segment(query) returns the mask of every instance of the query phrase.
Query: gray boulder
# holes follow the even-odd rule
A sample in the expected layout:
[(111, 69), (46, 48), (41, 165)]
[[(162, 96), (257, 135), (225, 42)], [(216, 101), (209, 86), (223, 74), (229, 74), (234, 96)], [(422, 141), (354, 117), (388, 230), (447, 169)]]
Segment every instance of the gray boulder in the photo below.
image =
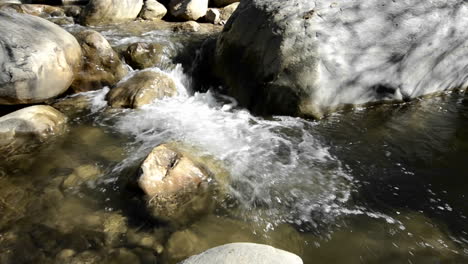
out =
[(81, 23), (85, 25), (90, 25), (107, 24), (118, 23), (135, 20), (143, 7), (143, 0), (91, 0), (82, 12), (81, 15)]
[(41, 102), (59, 95), (68, 89), (74, 78), (75, 73), (81, 62), (81, 49), (75, 38), (70, 34), (58, 26), (41, 18), (17, 13), (0, 12), (0, 104), (24, 104)]
[(208, 9), (208, 0), (171, 0), (169, 6), (170, 13), (175, 17), (182, 20), (193, 20), (193, 21), (197, 20), (205, 15)]
[(248, 243), (232, 243), (210, 249), (198, 255), (193, 256), (182, 262), (182, 264), (249, 264), (253, 263), (258, 264), (302, 264), (303, 262), (301, 258), (292, 253), (269, 246), (260, 244)]
[(252, 0), (242, 2), (225, 27), (217, 42), (215, 71), (220, 78), (229, 88), (229, 93), (254, 111), (280, 114), (305, 115), (319, 117), (344, 105), (394, 100), (406, 100), (428, 94), (454, 88), (464, 88), (468, 85), (467, 58), (468, 26), (466, 0), (396, 1), (383, 2), (379, 0), (333, 2), (322, 0), (315, 1), (303, 0)]

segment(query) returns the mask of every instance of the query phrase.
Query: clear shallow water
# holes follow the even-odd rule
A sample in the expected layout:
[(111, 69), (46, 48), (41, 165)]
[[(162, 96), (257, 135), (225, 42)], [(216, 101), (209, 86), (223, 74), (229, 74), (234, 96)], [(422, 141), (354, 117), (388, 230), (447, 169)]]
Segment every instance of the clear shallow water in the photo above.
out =
[[(31, 154), (0, 162), (0, 263), (63, 263), (64, 248), (75, 252), (67, 261), (98, 263), (145, 263), (172, 263), (214, 246), (230, 242), (247, 241), (270, 244), (298, 254), (308, 263), (463, 263), (468, 261), (468, 209), (466, 172), (468, 168), (468, 99), (464, 93), (455, 92), (402, 104), (377, 106), (341, 112), (318, 121), (287, 117), (257, 118), (236, 105), (234, 100), (211, 93), (192, 93), (189, 79), (179, 66), (165, 72), (177, 81), (178, 97), (163, 99), (138, 110), (111, 110), (106, 108), (105, 95), (108, 89), (82, 94), (92, 102), (89, 109), (71, 115), (69, 132)], [(135, 185), (138, 166), (154, 146), (169, 141), (180, 141), (196, 147), (201, 155), (217, 159), (230, 174), (230, 181), (225, 184), (229, 198), (219, 204), (215, 211), (188, 226), (175, 228), (156, 221), (146, 213), (141, 194)]]

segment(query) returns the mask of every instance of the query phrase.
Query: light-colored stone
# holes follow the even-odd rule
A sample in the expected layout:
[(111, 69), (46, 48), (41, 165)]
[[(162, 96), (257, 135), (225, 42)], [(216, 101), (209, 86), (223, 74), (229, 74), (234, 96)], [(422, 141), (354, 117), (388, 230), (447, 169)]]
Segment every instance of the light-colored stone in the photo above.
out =
[(66, 124), (67, 118), (61, 113), (55, 109), (49, 106), (39, 105), (24, 108), (11, 113), (4, 116), (0, 117), (0, 148), (3, 155), (9, 153), (15, 153), (21, 149), (30, 147), (35, 144), (45, 141), (55, 135), (63, 133), (66, 129)]
[(218, 24), (220, 21), (220, 17), (221, 15), (219, 10), (215, 8), (209, 8), (205, 16), (206, 21), (211, 23), (214, 24)]
[(229, 19), (238, 7), (239, 6), (239, 2), (236, 2), (224, 7), (219, 9), (220, 11), (220, 20), (225, 22), (226, 21)]
[(80, 20), (84, 25), (88, 25), (109, 24), (130, 21), (136, 19), (141, 10), (143, 6), (143, 0), (91, 0), (82, 12)]
[(215, 70), (229, 88), (229, 94), (237, 99), (242, 104), (257, 112), (321, 117), (326, 114), (348, 104), (361, 104), (391, 100), (401, 101), (440, 91), (468, 87), (468, 75), (466, 68), (468, 53), (467, 45), (468, 37), (468, 8), (464, 0), (406, 1), (392, 1), (384, 3), (380, 0), (360, 1), (340, 1), (332, 2), (324, 0), (313, 1), (305, 0), (252, 0), (241, 2), (238, 9), (229, 20), (218, 40)]
[(146, 20), (159, 20), (163, 18), (167, 13), (167, 11), (166, 7), (162, 4), (155, 0), (146, 0), (144, 4), (144, 6), (141, 12), (140, 17)]
[(93, 30), (85, 30), (74, 35), (79, 42), (83, 51), (84, 59), (83, 65), (72, 85), (72, 89), (77, 92), (101, 89), (102, 87), (115, 85), (119, 81), (128, 73), (128, 70), (122, 62), (117, 53), (112, 48), (107, 40), (99, 33)]
[(176, 87), (174, 81), (167, 75), (161, 72), (149, 71), (142, 71), (137, 73), (128, 79), (120, 83), (108, 93), (107, 97), (108, 103), (111, 107), (139, 108), (145, 105), (149, 104), (155, 100), (176, 95), (177, 93)]
[(199, 254), (211, 248), (228, 243), (239, 242), (247, 242), (263, 244), (267, 244), (296, 254), (303, 255), (305, 248), (304, 241), (300, 233), (291, 226), (286, 224), (278, 225), (273, 229), (268, 231), (260, 224), (252, 224), (251, 222), (212, 215), (207, 215), (185, 229), (173, 233), (167, 241), (165, 254), (167, 255), (169, 263), (177, 263), (191, 256)]
[(169, 6), (170, 14), (179, 19), (186, 20), (193, 20), (193, 21), (197, 20), (205, 15), (208, 9), (208, 0), (171, 0)]
[(0, 12), (0, 53), (0, 104), (21, 104), (42, 102), (59, 95), (68, 89), (73, 80), (76, 71), (82, 61), (82, 54), (78, 43), (73, 36), (58, 26), (41, 18), (17, 13)]
[(164, 220), (170, 220), (174, 224), (187, 222), (201, 214), (204, 214), (213, 209), (215, 198), (215, 180), (213, 177), (214, 173), (205, 166), (194, 157), (190, 155), (187, 151), (173, 144), (163, 144), (153, 149), (141, 165), (141, 174), (139, 180), (139, 185), (146, 195), (151, 213), (157, 218)]
[(191, 257), (181, 263), (184, 264), (249, 264), (253, 263), (260, 264), (302, 264), (303, 262), (300, 257), (289, 252), (265, 245), (250, 243), (232, 243), (210, 249), (198, 255)]
[(200, 24), (194, 21), (188, 21), (186, 22), (180, 23), (176, 25), (173, 29), (174, 32), (198, 32), (200, 29)]
[(212, 2), (213, 6), (218, 7), (223, 7), (227, 6), (231, 4), (240, 2), (240, 0), (212, 0)]

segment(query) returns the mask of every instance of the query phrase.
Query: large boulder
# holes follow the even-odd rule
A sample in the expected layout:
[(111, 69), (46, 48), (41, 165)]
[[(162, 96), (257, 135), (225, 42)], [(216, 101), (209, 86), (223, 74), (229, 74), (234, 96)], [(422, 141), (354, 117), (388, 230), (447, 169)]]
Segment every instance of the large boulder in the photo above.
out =
[(193, 20), (193, 21), (197, 20), (205, 15), (208, 9), (208, 0), (171, 0), (169, 6), (170, 13), (175, 17), (182, 20)]
[(139, 108), (145, 105), (149, 104), (155, 100), (176, 95), (177, 91), (174, 81), (167, 75), (159, 72), (149, 71), (142, 71), (137, 73), (128, 79), (120, 83), (108, 93), (107, 98), (108, 102), (111, 107)]
[(153, 149), (141, 165), (141, 174), (139, 177), (139, 185), (146, 195), (150, 212), (158, 219), (169, 221), (173, 224), (185, 224), (200, 215), (211, 211), (215, 203), (216, 196), (215, 185), (216, 187), (215, 174), (219, 180), (222, 173), (214, 164), (207, 161), (203, 161), (193, 155), (193, 151), (189, 151), (177, 144), (162, 144)]
[(100, 89), (105, 86), (110, 86), (114, 85), (122, 79), (128, 72), (128, 70), (122, 62), (117, 54), (110, 45), (108, 41), (100, 34), (93, 30), (87, 30), (76, 33), (75, 36), (82, 48), (84, 58), (84, 62), (81, 69), (77, 75), (75, 80), (72, 85), (72, 90), (79, 92)]
[(11, 113), (4, 116), (0, 117), (0, 156), (6, 155), (5, 156), (25, 151), (27, 151), (35, 145), (43, 142), (55, 135), (59, 135), (65, 131), (67, 118), (61, 113), (52, 107), (43, 105), (37, 105), (24, 108)]
[(130, 21), (136, 19), (141, 10), (143, 6), (143, 0), (91, 0), (87, 6), (86, 6), (81, 15), (81, 24), (88, 25), (109, 24)]
[(250, 108), (259, 112), (282, 114), (322, 116), (338, 107), (350, 104), (361, 104), (385, 100), (405, 100), (453, 88), (465, 88), (468, 83), (468, 75), (466, 68), (468, 57), (467, 43), (468, 39), (468, 8), (464, 0), (407, 1), (390, 1), (384, 3), (380, 0), (331, 2), (323, 0), (314, 1), (304, 0), (252, 0), (241, 2), (237, 10), (226, 25), (217, 42), (215, 72), (229, 88), (229, 93)]
[(295, 254), (266, 245), (250, 243), (232, 243), (210, 249), (198, 255), (191, 257), (181, 263), (184, 264), (248, 264), (252, 263), (261, 264), (302, 264), (303, 262), (301, 258)]
[(58, 26), (41, 18), (17, 13), (0, 12), (0, 104), (22, 104), (42, 102), (59, 95), (68, 89), (74, 78), (75, 73), (81, 62), (82, 53), (79, 44), (73, 36)]

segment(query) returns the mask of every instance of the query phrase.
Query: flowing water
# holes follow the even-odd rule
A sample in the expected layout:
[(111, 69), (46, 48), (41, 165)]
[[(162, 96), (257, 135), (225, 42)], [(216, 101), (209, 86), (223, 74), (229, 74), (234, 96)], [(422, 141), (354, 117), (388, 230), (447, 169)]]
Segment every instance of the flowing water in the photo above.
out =
[[(347, 110), (316, 121), (283, 116), (257, 117), (238, 106), (234, 100), (211, 91), (200, 93), (192, 91), (191, 77), (184, 73), (181, 64), (163, 68), (146, 69), (165, 73), (175, 80), (179, 93), (176, 97), (159, 100), (138, 110), (119, 110), (107, 108), (105, 98), (108, 88), (72, 96), (63, 101), (77, 99), (88, 102), (89, 106), (78, 111), (71, 107), (68, 133), (53, 140), (30, 153), (2, 160), (0, 174), (0, 263), (173, 263), (212, 247), (231, 242), (253, 242), (269, 244), (298, 254), (307, 263), (468, 263), (468, 198), (466, 193), (468, 164), (468, 97), (462, 92), (451, 92), (402, 104), (392, 104)], [(183, 142), (199, 150), (198, 155), (216, 159), (229, 173), (229, 180), (224, 182), (227, 198), (219, 202), (215, 211), (186, 226), (176, 226), (158, 222), (147, 214), (142, 196), (135, 183), (139, 165), (149, 152), (159, 144), (174, 141)], [(182, 39), (203, 39), (202, 35), (175, 35), (163, 30), (152, 30), (138, 36), (118, 30), (100, 28), (114, 47), (138, 41), (165, 42), (174, 50), (183, 50)]]

